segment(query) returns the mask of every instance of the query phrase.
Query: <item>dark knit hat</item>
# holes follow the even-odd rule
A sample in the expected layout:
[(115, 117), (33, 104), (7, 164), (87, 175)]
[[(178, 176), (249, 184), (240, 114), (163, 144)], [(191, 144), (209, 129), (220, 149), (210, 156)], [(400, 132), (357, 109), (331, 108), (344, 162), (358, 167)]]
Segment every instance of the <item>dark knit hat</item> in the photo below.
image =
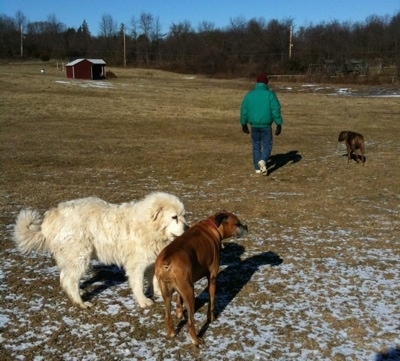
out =
[(256, 82), (259, 83), (269, 84), (268, 83), (269, 80), (266, 74), (264, 73), (262, 73), (258, 75), (257, 78)]

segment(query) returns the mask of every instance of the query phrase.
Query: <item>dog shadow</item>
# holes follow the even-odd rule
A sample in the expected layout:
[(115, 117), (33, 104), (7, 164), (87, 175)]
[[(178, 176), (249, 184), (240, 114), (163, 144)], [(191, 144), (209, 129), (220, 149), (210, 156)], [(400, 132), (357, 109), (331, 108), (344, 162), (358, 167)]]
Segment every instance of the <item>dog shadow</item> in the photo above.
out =
[[(251, 279), (253, 275), (260, 267), (265, 265), (276, 266), (280, 265), (283, 261), (281, 257), (275, 253), (270, 251), (260, 253), (243, 260), (239, 256), (245, 252), (244, 247), (233, 242), (228, 242), (222, 250), (220, 264), (228, 266), (219, 272), (217, 279), (217, 287), (215, 301), (215, 317), (217, 318), (227, 307), (242, 289)], [(208, 302), (208, 290), (207, 287), (196, 297), (195, 312)], [(209, 323), (207, 320), (199, 332), (198, 336), (202, 337), (209, 327)], [(183, 318), (177, 328), (177, 333), (186, 324), (187, 320)]]
[(292, 164), (299, 162), (302, 158), (302, 157), (296, 149), (285, 154), (277, 154), (270, 156), (270, 157), (267, 162), (267, 175), (271, 174), (280, 168), (284, 166), (289, 163), (294, 163)]
[[(239, 257), (232, 257), (227, 253), (231, 251), (231, 249), (237, 247), (242, 248), (242, 246), (233, 244), (228, 244), (222, 252), (221, 263), (228, 265), (219, 274), (217, 280), (216, 311), (216, 317), (218, 317), (225, 309), (242, 289), (252, 278), (255, 272), (262, 266), (270, 265), (271, 266), (277, 266), (283, 263), (283, 259), (277, 254), (271, 251), (264, 252), (252, 256), (243, 260)], [(207, 290), (204, 290), (207, 296), (206, 301), (208, 300), (208, 295)]]
[(380, 353), (376, 355), (375, 360), (376, 361), (385, 361), (383, 360), (392, 361), (400, 361), (400, 347), (395, 347), (397, 348), (393, 348), (384, 353)]
[[(116, 286), (123, 283), (127, 281), (127, 277), (124, 270), (115, 265), (109, 265), (98, 264), (91, 266), (91, 270), (94, 274), (93, 276), (81, 283), (80, 288), (86, 292), (82, 296), (83, 301), (89, 301), (102, 292), (111, 287)], [(101, 283), (98, 285), (96, 284)]]

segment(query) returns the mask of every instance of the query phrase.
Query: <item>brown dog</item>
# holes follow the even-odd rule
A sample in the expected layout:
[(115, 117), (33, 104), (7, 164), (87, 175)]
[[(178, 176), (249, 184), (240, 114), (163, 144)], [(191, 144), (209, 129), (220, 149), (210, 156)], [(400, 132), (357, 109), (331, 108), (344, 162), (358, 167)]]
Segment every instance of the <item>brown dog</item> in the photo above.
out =
[(207, 277), (209, 298), (207, 318), (208, 322), (215, 320), (214, 306), (216, 287), (216, 280), (219, 270), (220, 252), (222, 240), (234, 236), (238, 238), (247, 234), (247, 226), (242, 224), (236, 216), (229, 212), (223, 211), (197, 223), (163, 249), (157, 258), (155, 265), (155, 274), (158, 280), (165, 306), (165, 318), (168, 337), (175, 337), (171, 317), (171, 305), (172, 295), (175, 290), (178, 294), (176, 312), (177, 317), (181, 318), (183, 314), (182, 307), (182, 300), (186, 307), (189, 333), (193, 344), (198, 345), (200, 341), (196, 334), (194, 323), (195, 302), (194, 283), (203, 277)]
[(349, 164), (351, 157), (352, 154), (354, 154), (356, 162), (359, 163), (359, 159), (356, 151), (359, 149), (361, 153), (361, 159), (363, 166), (365, 163), (365, 158), (364, 154), (365, 152), (365, 148), (364, 139), (362, 135), (358, 133), (349, 131), (343, 131), (339, 133), (338, 142), (346, 141), (345, 142), (347, 150), (348, 162)]

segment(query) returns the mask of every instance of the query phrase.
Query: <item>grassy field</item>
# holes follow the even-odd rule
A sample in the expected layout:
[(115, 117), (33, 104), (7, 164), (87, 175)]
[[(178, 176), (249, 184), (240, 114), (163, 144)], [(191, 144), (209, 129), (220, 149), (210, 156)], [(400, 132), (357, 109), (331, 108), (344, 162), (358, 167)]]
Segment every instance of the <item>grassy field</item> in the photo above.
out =
[[(270, 81), (281, 102), (284, 121), (282, 134), (274, 139), (273, 155), (268, 178), (255, 174), (252, 167), (250, 137), (242, 132), (238, 121), (240, 101), (254, 83), (248, 80), (215, 80), (194, 76), (139, 69), (111, 69), (118, 78), (106, 81), (69, 80), (55, 65), (46, 65), (44, 74), (40, 74), (41, 64), (0, 66), (1, 255), (1, 352), (3, 360), (248, 360), (398, 360), (400, 356), (400, 276), (399, 267), (400, 245), (400, 109), (398, 97), (344, 95), (340, 88)], [(141, 310), (135, 305), (122, 270), (95, 264), (85, 283), (96, 306), (87, 312), (72, 306), (59, 287), (57, 269), (49, 254), (20, 255), (11, 241), (12, 225), (18, 212), (26, 206), (44, 211), (61, 201), (93, 195), (115, 203), (136, 199), (156, 190), (174, 193), (184, 201), (191, 224), (224, 208), (235, 213), (249, 226), (249, 236), (241, 241), (229, 241), (224, 249), (217, 295), (218, 320), (200, 331), (206, 343), (197, 350), (192, 348), (184, 326), (173, 341), (165, 338), (162, 303), (159, 299), (151, 310)], [(366, 164), (347, 163), (344, 146), (336, 141), (340, 130), (353, 130), (363, 134), (366, 141)], [(204, 282), (198, 285), (197, 330), (204, 325), (206, 312)], [(354, 91), (371, 93), (371, 89), (353, 86)], [(92, 282), (96, 272), (103, 276)]]

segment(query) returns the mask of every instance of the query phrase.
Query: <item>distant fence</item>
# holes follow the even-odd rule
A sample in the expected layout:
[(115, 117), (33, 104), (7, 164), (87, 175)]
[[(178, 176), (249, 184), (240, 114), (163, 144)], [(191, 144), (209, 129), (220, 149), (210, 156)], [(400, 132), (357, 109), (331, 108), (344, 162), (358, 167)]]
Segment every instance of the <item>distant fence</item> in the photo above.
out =
[(388, 84), (399, 84), (400, 80), (399, 76), (396, 74), (396, 70), (394, 67), (392, 72), (385, 71), (380, 73), (372, 71), (367, 74), (332, 75), (320, 73), (306, 74), (274, 74), (267, 76), (273, 80), (283, 82), (307, 82), (311, 81), (316, 82), (349, 83), (371, 83), (377, 84), (381, 83)]

